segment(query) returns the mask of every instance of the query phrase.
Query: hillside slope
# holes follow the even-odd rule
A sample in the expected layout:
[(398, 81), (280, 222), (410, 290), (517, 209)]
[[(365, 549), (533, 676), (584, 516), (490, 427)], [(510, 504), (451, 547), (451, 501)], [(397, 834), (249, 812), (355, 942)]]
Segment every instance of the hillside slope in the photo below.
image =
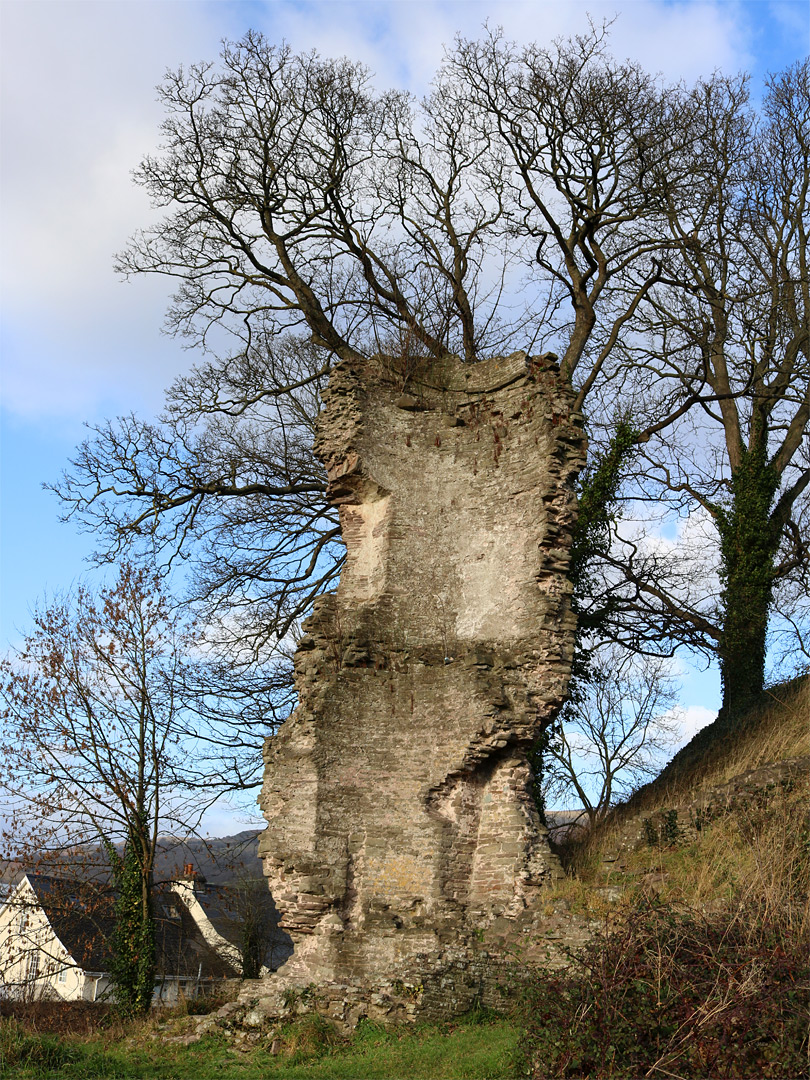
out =
[(658, 776), (585, 836), (570, 840), (559, 849), (568, 872), (548, 896), (549, 920), (556, 922), (556, 941), (545, 942), (547, 959), (536, 966), (521, 1012), (526, 1032), (522, 1045), (527, 1074), (534, 1078), (671, 1076), (685, 1078), (730, 1076), (786, 1080), (807, 1074), (810, 991), (808, 973), (810, 862), (810, 682), (806, 679), (771, 689), (747, 716), (717, 721), (699, 733)]

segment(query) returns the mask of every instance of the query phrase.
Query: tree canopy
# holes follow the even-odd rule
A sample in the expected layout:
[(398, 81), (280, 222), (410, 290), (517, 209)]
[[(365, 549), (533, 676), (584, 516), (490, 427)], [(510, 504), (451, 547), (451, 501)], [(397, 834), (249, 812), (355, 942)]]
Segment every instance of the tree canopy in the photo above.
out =
[[(746, 78), (715, 75), (690, 86), (666, 84), (636, 64), (612, 59), (602, 30), (572, 39), (518, 49), (495, 32), (478, 41), (457, 40), (423, 102), (395, 90), (379, 91), (362, 65), (273, 46), (256, 32), (224, 47), (219, 61), (170, 72), (160, 89), (166, 113), (161, 151), (144, 159), (136, 178), (165, 213), (152, 228), (136, 234), (117, 262), (121, 272), (167, 274), (177, 285), (167, 324), (209, 356), (169, 390), (165, 412), (155, 424), (128, 416), (93, 432), (58, 488), (66, 509), (99, 533), (102, 559), (134, 544), (192, 558), (192, 593), (236, 656), (267, 659), (339, 569), (342, 551), (322, 472), (309, 449), (318, 392), (335, 360), (387, 352), (419, 364), (451, 354), (469, 361), (515, 349), (554, 350), (587, 416), (594, 454), (609, 453), (619, 430), (634, 432), (612, 501), (664, 505), (675, 515), (707, 516), (711, 538), (701, 560), (718, 574), (716, 587), (611, 516), (600, 559), (599, 632), (643, 650), (669, 652), (683, 644), (719, 658), (727, 703), (760, 687), (774, 590), (806, 573), (809, 377), (807, 240), (809, 161), (807, 63), (773, 77), (761, 108), (751, 106)], [(751, 633), (741, 627), (755, 609)]]
[(0, 784), (9, 817), (2, 835), (2, 850), (30, 866), (61, 867), (66, 856), (88, 876), (101, 865), (110, 868), (116, 888), (112, 975), (118, 1006), (126, 1011), (143, 1012), (150, 1007), (154, 987), (155, 933), (153, 909), (154, 865), (159, 829), (170, 823), (186, 832), (199, 822), (200, 794), (190, 792), (183, 769), (188, 731), (183, 719), (183, 668), (189, 635), (181, 617), (173, 613), (157, 578), (144, 569), (123, 564), (115, 582), (95, 595), (81, 587), (75, 596), (42, 606), (35, 614), (35, 626), (16, 659), (0, 662), (0, 742), (5, 766)]

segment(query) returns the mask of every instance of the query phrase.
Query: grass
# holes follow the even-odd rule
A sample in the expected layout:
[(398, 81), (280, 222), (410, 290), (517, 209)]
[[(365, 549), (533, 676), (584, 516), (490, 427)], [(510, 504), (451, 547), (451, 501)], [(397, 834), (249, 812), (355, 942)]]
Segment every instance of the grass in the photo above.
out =
[[(810, 978), (808, 972), (810, 865), (810, 781), (806, 773), (739, 791), (731, 809), (722, 804), (695, 823), (680, 825), (676, 808), (686, 806), (701, 789), (712, 788), (759, 767), (810, 754), (810, 689), (807, 680), (779, 689), (739, 722), (721, 721), (700, 733), (653, 782), (586, 836), (573, 839), (564, 853), (570, 875), (549, 894), (549, 904), (562, 901), (572, 913), (598, 921), (602, 925), (586, 948), (570, 951), (568, 969), (537, 968), (526, 990), (520, 1018), (524, 1031), (521, 1046), (524, 1075), (539, 1078), (710, 1077), (793, 1078), (809, 1074)], [(672, 827), (651, 829), (648, 843), (614, 861), (616, 834), (634, 814), (656, 813)], [(597, 886), (607, 884), (619, 898), (608, 904)]]
[(702, 793), (764, 766), (810, 756), (810, 676), (767, 689), (757, 704), (746, 715), (727, 717), (721, 715), (711, 724), (704, 728), (677, 754), (654, 780), (637, 791), (624, 803), (614, 808), (591, 829), (576, 830), (560, 847), (559, 853), (567, 869), (587, 883), (599, 869), (603, 854), (630, 818), (675, 810), (694, 800)]
[(711, 724), (701, 730), (672, 760), (652, 783), (645, 786), (625, 804), (622, 813), (651, 810), (684, 797), (692, 797), (702, 789), (723, 784), (735, 777), (768, 764), (810, 756), (810, 678), (804, 677), (766, 690), (756, 705), (742, 717), (721, 715)]
[(0, 1076), (24, 1080), (47, 1078), (81, 1080), (148, 1077), (182, 1080), (284, 1078), (288, 1080), (395, 1080), (398, 1076), (421, 1080), (478, 1080), (515, 1077), (514, 1064), (521, 1029), (503, 1018), (491, 1018), (483, 1022), (472, 1019), (444, 1025), (421, 1025), (414, 1029), (385, 1029), (373, 1024), (363, 1023), (349, 1040), (325, 1034), (323, 1023), (317, 1018), (303, 1018), (281, 1029), (281, 1052), (273, 1056), (263, 1047), (244, 1052), (235, 1051), (221, 1038), (209, 1036), (188, 1047), (158, 1042), (151, 1038), (148, 1022), (112, 1044), (96, 1036), (81, 1039), (27, 1034), (15, 1020), (0, 1021)]

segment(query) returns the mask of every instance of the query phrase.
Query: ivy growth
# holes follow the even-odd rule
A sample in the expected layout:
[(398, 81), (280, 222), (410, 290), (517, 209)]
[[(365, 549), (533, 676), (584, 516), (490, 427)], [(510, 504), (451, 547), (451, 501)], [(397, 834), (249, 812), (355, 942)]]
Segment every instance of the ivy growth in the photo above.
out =
[(775, 579), (774, 568), (780, 533), (771, 520), (771, 508), (779, 482), (778, 475), (767, 459), (765, 448), (761, 446), (743, 453), (742, 462), (732, 475), (730, 498), (727, 505), (715, 507), (715, 518), (720, 538), (723, 620), (720, 647), (720, 659), (724, 707), (732, 710), (744, 705), (763, 690), (767, 629)]
[(615, 433), (606, 450), (598, 455), (580, 477), (578, 496), (578, 518), (573, 533), (569, 571), (573, 586), (572, 607), (577, 617), (574, 675), (582, 677), (587, 666), (586, 652), (581, 645), (585, 637), (598, 631), (605, 626), (613, 610), (610, 598), (604, 599), (596, 609), (589, 603), (601, 590), (602, 581), (596, 575), (594, 568), (598, 557), (608, 554), (611, 542), (611, 523), (616, 516), (619, 487), (629, 461), (637, 449), (640, 433), (628, 420), (622, 419), (617, 424)]
[(242, 978), (247, 979), (256, 979), (260, 977), (265, 955), (266, 941), (266, 934), (263, 925), (254, 917), (246, 917), (242, 929), (240, 947), (242, 966)]
[(122, 857), (116, 851), (112, 859), (114, 880), (116, 887), (115, 924), (110, 943), (112, 951), (111, 978), (119, 1011), (126, 1017), (142, 1015), (151, 1007), (155, 978), (155, 930), (151, 882), (139, 856), (138, 838), (134, 828), (129, 834)]
[[(607, 555), (611, 542), (611, 524), (617, 512), (618, 491), (627, 466), (638, 446), (640, 433), (627, 419), (620, 419), (607, 449), (596, 455), (580, 476), (578, 488), (578, 517), (573, 532), (569, 569), (569, 577), (573, 585), (572, 608), (577, 617), (571, 680), (569, 684), (569, 701), (575, 705), (581, 696), (581, 689), (593, 676), (589, 662), (590, 650), (584, 645), (587, 638), (598, 634), (608, 623), (615, 606), (609, 597), (602, 597), (597, 607), (592, 601), (604, 590), (594, 568), (599, 556)], [(541, 818), (545, 822), (545, 809), (543, 792), (543, 758), (560, 729), (565, 710), (555, 724), (545, 729), (534, 743), (528, 755), (533, 774), (532, 795)]]

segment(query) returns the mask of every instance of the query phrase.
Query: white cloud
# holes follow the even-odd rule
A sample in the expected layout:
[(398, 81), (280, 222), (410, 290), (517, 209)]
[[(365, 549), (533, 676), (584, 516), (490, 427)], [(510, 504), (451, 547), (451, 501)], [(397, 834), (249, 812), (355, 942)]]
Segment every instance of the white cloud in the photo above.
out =
[(492, 28), (502, 27), (506, 37), (519, 43), (551, 42), (554, 38), (587, 31), (589, 17), (595, 25), (610, 21), (610, 47), (616, 56), (632, 58), (671, 79), (690, 79), (718, 68), (736, 71), (752, 62), (742, 5), (733, 2), (665, 3), (660, 0), (570, 0), (566, 4), (551, 0), (409, 0), (359, 3), (353, 2), (315, 2), (303, 4), (257, 4), (252, 9), (257, 27), (283, 34), (295, 48), (314, 48), (326, 55), (346, 55), (364, 62), (377, 73), (379, 81), (404, 87), (418, 94), (425, 92), (446, 48), (451, 46), (457, 33), (474, 38), (480, 35), (485, 22)]
[(708, 512), (699, 507), (685, 517), (667, 516), (664, 506), (658, 515), (652, 507), (645, 515), (625, 520), (620, 533), (637, 545), (641, 554), (648, 553), (657, 557), (660, 563), (660, 572), (670, 580), (671, 587), (687, 601), (702, 609), (714, 606), (721, 590), (719, 575), (720, 557), (717, 531)]
[(718, 69), (733, 73), (751, 65), (754, 58), (748, 46), (742, 5), (733, 2), (721, 3), (672, 3), (637, 2), (625, 5), (623, 15), (617, 20), (612, 37), (614, 53), (638, 60), (649, 70), (659, 72), (669, 80), (685, 79), (689, 81)]
[(6, 3), (3, 8), (3, 211), (4, 399), (6, 407), (21, 415), (89, 415), (111, 404), (119, 411), (127, 400), (154, 405), (155, 388), (187, 361), (158, 337), (168, 290), (160, 283), (126, 290), (112, 273), (112, 254), (150, 214), (144, 194), (131, 183), (130, 174), (144, 152), (153, 147), (161, 114), (153, 89), (167, 65), (215, 51), (218, 34), (212, 34), (206, 11), (217, 5), (200, 5), (194, 19), (188, 4), (68, 3)]
[[(159, 335), (169, 290), (165, 281), (122, 286), (111, 272), (112, 255), (135, 229), (152, 219), (144, 194), (131, 183), (130, 171), (155, 144), (161, 114), (154, 89), (166, 68), (217, 56), (221, 37), (239, 37), (251, 24), (276, 41), (286, 38), (296, 50), (316, 48), (326, 55), (348, 55), (370, 65), (380, 86), (396, 85), (422, 94), (456, 32), (477, 37), (485, 20), (519, 41), (543, 40), (584, 30), (589, 12), (596, 23), (615, 14), (616, 2), (555, 3), (476, 1), (466, 3), (440, 2), (201, 3), (196, 0), (120, 2), (100, 0), (8, 0), (3, 6), (3, 267), (5, 406), (21, 416), (98, 416), (130, 406), (154, 409), (164, 385), (189, 362), (185, 353)], [(636, 0), (615, 23), (610, 36), (615, 54), (632, 56), (672, 77), (745, 62), (737, 5), (725, 3), (666, 3)]]
[(679, 708), (673, 711), (673, 718), (676, 724), (674, 732), (675, 740), (672, 753), (686, 745), (702, 728), (716, 719), (717, 712), (700, 705), (693, 705), (686, 708)]

